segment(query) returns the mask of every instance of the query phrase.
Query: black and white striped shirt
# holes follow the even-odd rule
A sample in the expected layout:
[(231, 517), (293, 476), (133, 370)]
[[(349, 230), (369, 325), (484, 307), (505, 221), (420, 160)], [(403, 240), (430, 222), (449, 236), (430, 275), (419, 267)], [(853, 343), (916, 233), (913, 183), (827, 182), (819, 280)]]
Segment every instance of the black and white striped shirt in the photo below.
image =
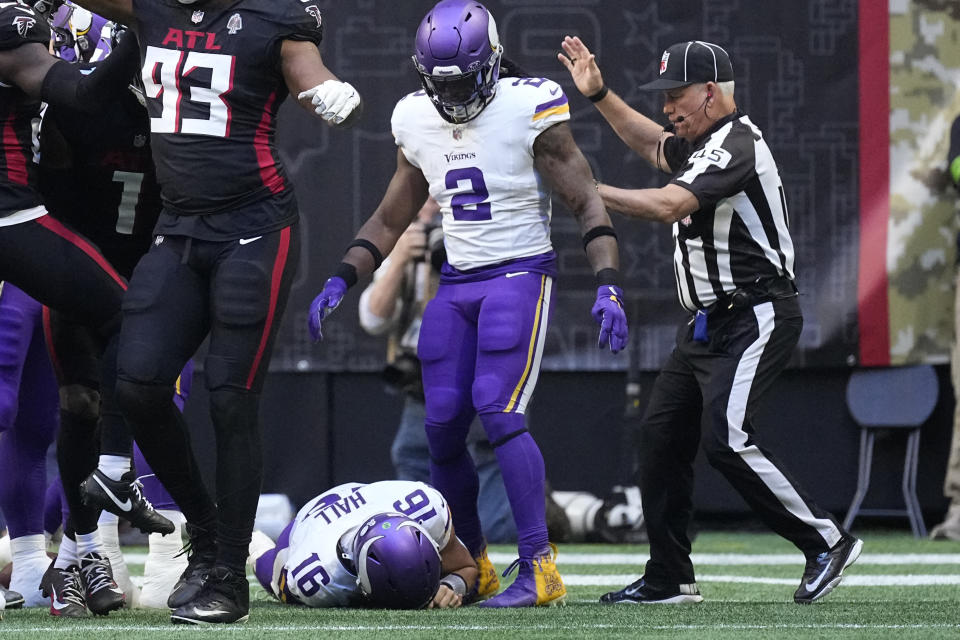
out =
[(788, 226), (788, 215), (782, 184), (775, 161), (760, 131), (745, 114), (737, 112), (718, 121), (712, 129), (699, 140), (691, 144), (675, 136), (665, 140), (664, 155), (670, 167), (680, 167), (670, 182), (691, 191), (698, 200), (700, 209), (672, 226), (675, 240), (674, 265), (679, 297), (682, 305), (690, 311), (707, 308), (739, 287), (748, 286), (759, 278), (778, 277), (794, 278), (794, 249)]

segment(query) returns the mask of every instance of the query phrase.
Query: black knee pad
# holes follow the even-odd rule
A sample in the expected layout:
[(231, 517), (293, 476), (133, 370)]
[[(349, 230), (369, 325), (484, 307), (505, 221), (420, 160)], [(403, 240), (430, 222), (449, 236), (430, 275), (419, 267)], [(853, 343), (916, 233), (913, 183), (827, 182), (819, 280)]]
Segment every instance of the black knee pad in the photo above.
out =
[(222, 386), (210, 390), (210, 409), (215, 429), (218, 434), (232, 432), (257, 430), (259, 423), (258, 415), (260, 394), (233, 387)]
[(115, 391), (117, 403), (124, 415), (133, 425), (145, 424), (151, 424), (166, 413), (172, 403), (174, 392), (172, 385), (151, 385), (120, 378), (117, 382)]
[(83, 420), (96, 419), (100, 412), (100, 394), (97, 390), (84, 385), (76, 384), (71, 384), (59, 387), (60, 409)]

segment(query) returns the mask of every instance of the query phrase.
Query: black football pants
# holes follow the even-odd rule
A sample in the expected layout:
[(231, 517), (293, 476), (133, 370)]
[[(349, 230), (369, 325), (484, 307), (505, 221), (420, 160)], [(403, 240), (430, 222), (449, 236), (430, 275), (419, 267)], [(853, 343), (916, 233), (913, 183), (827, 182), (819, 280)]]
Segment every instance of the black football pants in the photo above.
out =
[(708, 342), (694, 341), (694, 323), (680, 327), (676, 345), (657, 378), (641, 428), (638, 480), (651, 548), (644, 578), (652, 585), (666, 587), (695, 582), (688, 531), (692, 512), (693, 468), (704, 425), (704, 449), (709, 463), (723, 474), (765, 524), (809, 556), (830, 549), (843, 534), (836, 520), (810, 500), (773, 456), (756, 442), (752, 417), (761, 400), (788, 361), (801, 333), (802, 318), (796, 297), (712, 312), (708, 319)]
[(98, 433), (98, 418), (103, 417), (103, 430), (117, 450), (110, 453), (127, 455), (132, 446), (132, 437), (115, 406), (113, 394), (116, 372), (116, 353), (120, 320), (120, 306), (126, 283), (95, 246), (77, 232), (48, 215), (30, 221), (0, 228), (0, 279), (11, 282), (76, 328), (75, 335), (47, 334), (61, 390), (61, 427), (58, 434), (58, 465), (71, 517), (68, 529), (87, 534), (95, 529), (99, 511), (83, 506), (78, 486), (96, 467), (98, 455), (101, 451)]
[[(299, 231), (296, 225), (263, 235), (254, 241), (208, 241), (178, 236), (159, 236), (135, 269), (123, 307), (117, 391), (119, 403), (149, 464), (191, 523), (209, 531), (216, 529), (221, 563), (243, 570), (261, 486), (262, 467), (258, 413), (260, 392), (299, 256)], [(183, 367), (209, 334), (209, 347), (204, 367), (217, 446), (216, 507), (202, 481), (185, 424), (173, 401), (173, 386)]]

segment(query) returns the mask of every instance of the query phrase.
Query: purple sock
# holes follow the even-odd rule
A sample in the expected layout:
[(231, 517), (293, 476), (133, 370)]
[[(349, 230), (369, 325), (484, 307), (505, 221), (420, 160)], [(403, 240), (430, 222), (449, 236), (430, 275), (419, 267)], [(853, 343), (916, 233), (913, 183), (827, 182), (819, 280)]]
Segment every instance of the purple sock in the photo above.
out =
[(490, 441), (494, 445), (517, 529), (519, 557), (530, 558), (547, 547), (549, 541), (545, 517), (545, 469), (542, 455), (536, 443), (527, 431), (523, 414), (513, 413), (494, 413), (481, 415), (481, 419)]
[(451, 511), (456, 536), (462, 541), (473, 557), (477, 556), (484, 545), (484, 539), (478, 511), (479, 480), (473, 461), (465, 447), (460, 455), (439, 465), (432, 460), (430, 464), (431, 484), (446, 498)]
[(68, 515), (64, 510), (65, 503), (63, 496), (62, 488), (59, 476), (55, 476), (47, 488), (44, 499), (43, 521), (43, 525), (45, 533), (52, 535), (65, 523)]
[(43, 495), (46, 484), (46, 452), (53, 440), (58, 425), (59, 401), (56, 379), (46, 350), (41, 321), (41, 306), (11, 285), (4, 285), (0, 308), (0, 341), (3, 345), (0, 357), (0, 428), (4, 435), (0, 438), (0, 506), (12, 538), (40, 534), (43, 530)]
[(138, 446), (134, 445), (134, 463), (136, 471), (143, 485), (143, 493), (145, 498), (152, 503), (155, 509), (160, 510), (180, 510), (169, 493), (156, 476), (143, 456)]

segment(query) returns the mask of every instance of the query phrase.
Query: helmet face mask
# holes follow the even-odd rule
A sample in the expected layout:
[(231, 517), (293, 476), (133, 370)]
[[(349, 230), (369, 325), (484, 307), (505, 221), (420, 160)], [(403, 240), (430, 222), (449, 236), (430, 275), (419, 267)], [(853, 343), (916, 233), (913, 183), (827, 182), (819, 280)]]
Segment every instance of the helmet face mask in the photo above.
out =
[(420, 609), (430, 603), (439, 588), (441, 562), (436, 545), (420, 524), (398, 513), (381, 513), (373, 516), (361, 525), (355, 535), (352, 546), (358, 584), (368, 604), (373, 607), (395, 609)]
[(471, 0), (442, 0), (423, 19), (417, 33), (413, 61), (424, 89), (441, 116), (450, 123), (461, 124), (467, 122), (478, 116), (494, 96), (499, 76), (502, 49), (493, 17), (481, 3)]
[(50, 17), (50, 25), (55, 37), (55, 50), (58, 57), (69, 62), (96, 62), (108, 56), (113, 48), (113, 37), (115, 25), (104, 18), (70, 2), (66, 2), (60, 5)]

